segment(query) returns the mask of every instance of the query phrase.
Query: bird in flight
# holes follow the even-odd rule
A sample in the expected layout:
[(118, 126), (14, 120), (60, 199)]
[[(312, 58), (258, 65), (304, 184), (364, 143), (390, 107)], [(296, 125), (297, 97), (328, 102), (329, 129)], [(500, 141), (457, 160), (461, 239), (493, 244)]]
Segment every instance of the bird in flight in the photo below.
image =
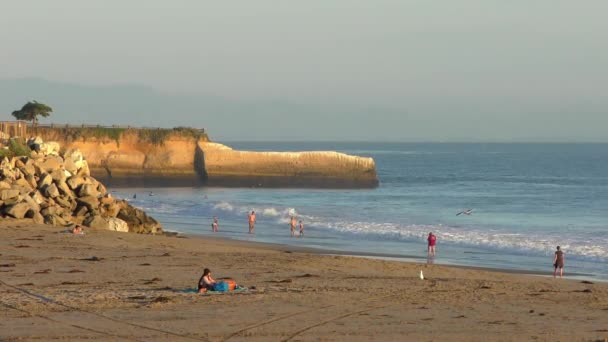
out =
[(463, 215), (461, 214), (467, 215), (471, 215), (473, 211), (473, 209), (468, 209), (464, 210), (456, 214), (456, 216)]

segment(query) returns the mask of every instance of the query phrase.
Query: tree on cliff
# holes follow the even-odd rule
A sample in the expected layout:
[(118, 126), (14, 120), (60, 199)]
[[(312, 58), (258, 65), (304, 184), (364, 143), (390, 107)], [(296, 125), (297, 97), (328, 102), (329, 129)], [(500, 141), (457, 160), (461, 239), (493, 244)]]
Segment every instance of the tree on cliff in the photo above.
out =
[(13, 111), (12, 115), (19, 120), (31, 121), (35, 132), (38, 122), (38, 116), (48, 117), (52, 111), (53, 111), (51, 107), (39, 102), (35, 101), (30, 101), (24, 105), (20, 110)]

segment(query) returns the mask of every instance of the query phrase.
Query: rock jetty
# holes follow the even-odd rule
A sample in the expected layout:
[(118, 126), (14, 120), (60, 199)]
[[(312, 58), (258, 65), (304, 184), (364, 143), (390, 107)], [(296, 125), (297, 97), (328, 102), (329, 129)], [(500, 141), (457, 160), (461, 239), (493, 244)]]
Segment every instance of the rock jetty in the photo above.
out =
[(59, 226), (79, 224), (93, 228), (136, 233), (162, 233), (162, 227), (158, 222), (141, 210), (133, 207), (127, 201), (114, 199), (103, 184), (91, 176), (87, 162), (79, 150), (73, 148), (60, 155), (58, 145), (46, 143), (36, 147), (36, 151), (32, 151), (30, 156), (4, 157), (0, 162), (0, 214), (4, 217), (11, 217), (19, 219), (30, 218), (35, 222)]

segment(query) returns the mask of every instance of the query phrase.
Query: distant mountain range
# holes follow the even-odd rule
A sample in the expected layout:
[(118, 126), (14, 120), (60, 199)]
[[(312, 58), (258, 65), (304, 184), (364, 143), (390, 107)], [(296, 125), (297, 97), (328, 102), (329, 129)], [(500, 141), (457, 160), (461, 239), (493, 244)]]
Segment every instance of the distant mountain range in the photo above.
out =
[(209, 123), (212, 115), (226, 115), (239, 109), (227, 100), (180, 95), (163, 94), (153, 89), (136, 85), (90, 86), (55, 82), (38, 79), (17, 79), (15, 80), (0, 80), (0, 116), (4, 119), (12, 119), (11, 112), (30, 100), (36, 100), (52, 106), (54, 111), (50, 117), (40, 121), (45, 123), (102, 124), (106, 125), (113, 124), (160, 127), (191, 126), (204, 126)]
[[(151, 127), (171, 127), (184, 126), (208, 129), (212, 139), (217, 138), (236, 140), (309, 140), (317, 138), (329, 140), (339, 139), (344, 133), (357, 134), (356, 129), (365, 131), (370, 127), (357, 127), (357, 114), (352, 111), (331, 107), (289, 103), (284, 101), (261, 101), (252, 102), (231, 100), (218, 97), (164, 93), (148, 87), (137, 85), (121, 85), (95, 86), (51, 81), (33, 78), (0, 80), (0, 120), (12, 120), (11, 111), (18, 109), (29, 100), (34, 100), (50, 105), (54, 111), (50, 117), (41, 119), (41, 123), (99, 124), (104, 125), (114, 124)], [(332, 119), (344, 121), (333, 125), (320, 125), (319, 120), (324, 121), (331, 113)], [(363, 110), (359, 115), (367, 115)]]

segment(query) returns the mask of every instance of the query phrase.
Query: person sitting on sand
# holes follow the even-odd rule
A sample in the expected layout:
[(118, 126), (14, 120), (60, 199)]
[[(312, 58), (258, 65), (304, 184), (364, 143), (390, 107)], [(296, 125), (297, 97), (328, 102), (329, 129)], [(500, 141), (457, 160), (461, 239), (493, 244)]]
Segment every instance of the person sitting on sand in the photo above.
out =
[(200, 293), (205, 292), (208, 290), (213, 290), (213, 286), (218, 282), (216, 280), (212, 278), (211, 273), (211, 272), (208, 268), (204, 268), (203, 274), (199, 280), (198, 285), (198, 292)]
[(563, 276), (563, 272), (565, 256), (564, 252), (562, 251), (561, 250), (560, 246), (556, 246), (556, 251), (554, 257), (554, 279), (557, 275), (558, 269), (559, 267), (560, 274), (560, 278), (564, 277)]
[(84, 234), (82, 227), (80, 225), (76, 225), (72, 228), (71, 233), (74, 234), (80, 235)]
[(304, 236), (304, 226), (303, 221), (300, 220), (299, 223), (299, 234), (300, 236)]
[(213, 218), (212, 229), (213, 232), (218, 232), (219, 230), (219, 224), (218, 219), (215, 215)]

